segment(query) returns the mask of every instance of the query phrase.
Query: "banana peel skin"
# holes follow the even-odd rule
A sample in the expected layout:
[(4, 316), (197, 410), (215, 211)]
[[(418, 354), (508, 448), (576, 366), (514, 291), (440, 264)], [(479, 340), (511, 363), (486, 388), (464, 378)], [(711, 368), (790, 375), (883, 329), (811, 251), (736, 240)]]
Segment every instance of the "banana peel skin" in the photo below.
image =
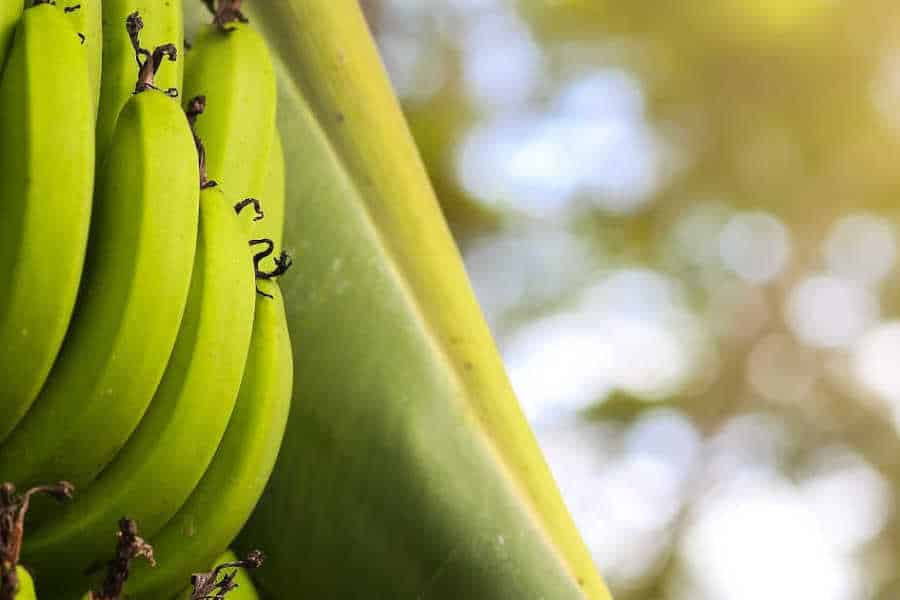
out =
[(255, 577), (265, 597), (480, 599), (535, 598), (607, 600), (610, 596), (563, 503), (534, 438), (520, 410), (374, 46), (357, 2), (346, 0), (275, 0), (244, 4), (252, 24), (263, 31), (272, 49), (279, 84), (278, 127), (284, 141), (287, 181), (285, 248), (294, 255), (296, 267), (282, 279), (294, 348), (294, 399), (285, 439), (271, 482), (236, 545), (241, 551), (262, 547), (270, 559)]
[(27, 570), (20, 566), (17, 566), (18, 584), (18, 589), (16, 593), (16, 600), (36, 600), (36, 594), (33, 580)]
[(19, 21), (0, 82), (0, 167), (4, 174), (0, 181), (0, 196), (6, 200), (0, 206), (0, 392), (0, 444), (4, 441), (27, 413), (47, 379), (63, 341), (74, 307), (85, 260), (91, 216), (94, 181), (93, 108), (85, 53), (64, 13), (47, 4), (29, 8)]
[(5, 63), (6, 55), (13, 38), (14, 32), (17, 24), (22, 14), (24, 7), (23, 3), (13, 2), (5, 2), (0, 5), (0, 69)]

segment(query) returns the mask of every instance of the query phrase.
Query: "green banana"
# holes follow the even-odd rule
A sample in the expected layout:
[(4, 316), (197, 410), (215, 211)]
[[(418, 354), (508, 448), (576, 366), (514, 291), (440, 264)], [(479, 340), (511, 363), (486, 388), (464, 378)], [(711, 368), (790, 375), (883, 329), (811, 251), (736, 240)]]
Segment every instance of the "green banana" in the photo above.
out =
[(16, 2), (4, 2), (0, 4), (0, 70), (3, 67), (8, 49), (12, 41), (14, 32), (21, 16), (24, 7), (22, 3)]
[(93, 111), (87, 77), (87, 64), (78, 39), (62, 12), (47, 4), (28, 9), (21, 18), (0, 84), (0, 152), (0, 198), (6, 200), (0, 204), (0, 383), (0, 442), (5, 439), (28, 410), (43, 385), (61, 345), (70, 320), (82, 272), (89, 229), (94, 172)]
[(88, 66), (88, 74), (94, 110), (96, 114), (100, 91), (102, 52), (102, 19), (101, 0), (71, 0), (67, 2), (60, 0), (59, 6), (70, 18), (71, 25), (82, 41), (82, 45), (87, 58)]
[(36, 596), (35, 587), (31, 575), (25, 568), (20, 565), (17, 565), (16, 570), (18, 582), (18, 589), (15, 595), (15, 600), (36, 600)]
[[(102, 0), (102, 79), (96, 129), (98, 165), (105, 156), (113, 135), (119, 113), (134, 91), (134, 70), (135, 64), (134, 51), (125, 27), (127, 17), (134, 12), (139, 12), (145, 25), (140, 34), (144, 45), (150, 49), (166, 43), (173, 44), (180, 58), (184, 53), (184, 36), (182, 0)], [(178, 60), (170, 68), (160, 72), (155, 84), (161, 89), (181, 89), (183, 76), (184, 61)]]
[(263, 190), (260, 197), (264, 218), (252, 222), (251, 229), (254, 238), (267, 239), (272, 240), (274, 245), (272, 255), (263, 259), (259, 264), (266, 270), (271, 270), (277, 267), (274, 258), (280, 256), (283, 246), (284, 219), (285, 209), (285, 162), (280, 134), (276, 129), (268, 160)]
[(273, 65), (264, 39), (251, 26), (241, 23), (228, 23), (228, 32), (215, 25), (207, 25), (200, 30), (186, 59), (184, 82), (184, 98), (191, 98), (197, 95), (206, 95), (208, 108), (202, 121), (197, 124), (197, 133), (207, 146), (207, 167), (210, 178), (218, 182), (233, 202), (249, 197), (262, 199), (265, 212), (264, 192), (268, 158), (275, 133), (276, 88)]
[(249, 355), (235, 410), (218, 450), (209, 468), (187, 502), (164, 528), (150, 539), (161, 562), (156, 568), (136, 564), (126, 588), (129, 598), (159, 599), (175, 593), (184, 585), (184, 577), (209, 565), (230, 543), (250, 515), (268, 479), (278, 453), (288, 414), (292, 387), (292, 355), (285, 317), (283, 300), (277, 282), (270, 280), (261, 280), (256, 283), (263, 294), (257, 301)]
[(54, 367), (36, 401), (15, 430), (0, 447), (0, 474), (23, 487), (47, 479), (68, 479), (80, 488), (92, 480), (120, 449), (139, 422), (153, 396), (172, 350), (185, 307), (196, 245), (198, 214), (198, 157), (188, 123), (177, 102), (155, 90), (149, 89), (133, 96), (122, 111), (106, 163), (98, 182), (84, 273), (72, 323)]
[[(226, 600), (259, 600), (259, 596), (251, 579), (245, 568), (241, 567), (233, 569), (229, 567), (226, 571), (230, 576), (231, 571), (235, 573), (233, 581), (236, 585), (233, 589), (225, 594)], [(232, 550), (228, 550), (217, 559), (213, 564), (213, 571), (218, 566), (226, 564), (232, 564), (238, 562), (238, 558)], [(188, 588), (178, 596), (178, 600), (191, 600), (193, 590)]]
[(148, 411), (127, 443), (93, 483), (84, 489), (63, 510), (57, 510), (29, 536), (23, 559), (51, 582), (41, 590), (52, 589), (54, 582), (71, 588), (88, 567), (106, 552), (109, 541), (109, 525), (125, 513), (140, 524), (143, 537), (150, 537), (174, 516), (198, 483), (214, 455), (227, 426), (240, 386), (250, 342), (255, 298), (254, 273), (243, 227), (219, 188), (209, 187), (200, 192), (200, 216), (196, 258), (187, 306), (172, 356)]

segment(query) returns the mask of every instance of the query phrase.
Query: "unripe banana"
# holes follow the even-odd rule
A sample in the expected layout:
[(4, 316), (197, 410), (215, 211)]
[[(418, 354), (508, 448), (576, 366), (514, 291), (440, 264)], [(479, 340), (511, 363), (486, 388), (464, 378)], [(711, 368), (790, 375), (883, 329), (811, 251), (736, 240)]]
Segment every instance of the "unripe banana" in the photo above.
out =
[(283, 239), (285, 212), (285, 162), (280, 134), (276, 129), (271, 149), (267, 163), (267, 171), (264, 181), (264, 187), (260, 200), (264, 214), (264, 218), (252, 222), (251, 228), (253, 238), (264, 238), (272, 240), (274, 245), (272, 255), (263, 259), (260, 263), (262, 270), (270, 271), (275, 268), (274, 258), (279, 256), (283, 248)]
[(248, 518), (263, 491), (277, 456), (289, 412), (293, 375), (293, 362), (282, 297), (276, 282), (261, 280), (257, 282), (260, 292), (268, 295), (257, 298), (252, 338), (244, 377), (233, 415), (212, 463), (195, 490), (174, 518), (150, 540), (161, 562), (155, 569), (136, 564), (126, 588), (129, 597), (153, 600), (174, 594), (183, 587), (187, 576), (205, 568), (226, 549)]
[(8, 1), (0, 3), (0, 70), (2, 70), (8, 49), (12, 41), (14, 32), (22, 14), (23, 6), (21, 2)]
[(98, 165), (102, 162), (112, 139), (119, 113), (133, 93), (135, 85), (135, 64), (134, 51), (125, 27), (127, 16), (138, 11), (145, 24), (141, 34), (142, 44), (150, 49), (169, 42), (175, 46), (179, 60), (158, 73), (155, 84), (161, 89), (182, 89), (184, 44), (182, 0), (102, 0), (102, 34), (103, 40), (101, 88), (96, 130)]
[[(0, 310), (0, 442), (7, 437), (31, 405), (45, 381), (58, 352), (70, 320), (82, 273), (90, 220), (94, 174), (93, 111), (84, 52), (64, 13), (47, 4), (26, 10), (21, 19), (0, 85), (0, 199)], [(0, 469), (5, 481), (11, 476)]]
[(36, 600), (36, 594), (33, 580), (29, 572), (20, 565), (16, 565), (16, 571), (18, 582), (18, 589), (15, 595), (15, 600)]
[(172, 355), (150, 407), (132, 437), (96, 480), (60, 510), (55, 511), (36, 531), (32, 531), (23, 552), (25, 562), (39, 571), (48, 584), (41, 587), (42, 594), (49, 589), (54, 597), (63, 597), (65, 589), (86, 587), (91, 583), (82, 574), (109, 550), (109, 525), (125, 514), (140, 524), (142, 537), (149, 538), (174, 516), (196, 486), (209, 465), (227, 427), (241, 384), (252, 331), (255, 296), (253, 265), (243, 226), (220, 190), (213, 186), (200, 191), (200, 216), (196, 258), (187, 305)]
[[(68, 15), (71, 25), (82, 41), (82, 46), (87, 58), (89, 80), (95, 114), (96, 113), (100, 92), (102, 52), (102, 19), (101, 0), (58, 0), (57, 6)], [(26, 0), (26, 7), (32, 0)]]
[(68, 479), (80, 488), (92, 480), (119, 450), (140, 421), (158, 385), (174, 345), (187, 297), (197, 238), (198, 204), (198, 159), (191, 132), (179, 104), (158, 91), (150, 90), (135, 94), (122, 111), (106, 163), (98, 182), (85, 268), (74, 317), (55, 365), (30, 411), (0, 447), (0, 474), (23, 487), (43, 480)]
[(248, 197), (263, 199), (268, 158), (275, 133), (276, 90), (274, 71), (269, 51), (262, 36), (250, 26), (242, 23), (229, 23), (227, 32), (215, 25), (205, 26), (197, 35), (186, 61), (183, 98), (205, 95), (209, 105), (197, 127), (197, 133), (207, 146), (207, 168), (210, 179), (217, 181), (233, 203)]

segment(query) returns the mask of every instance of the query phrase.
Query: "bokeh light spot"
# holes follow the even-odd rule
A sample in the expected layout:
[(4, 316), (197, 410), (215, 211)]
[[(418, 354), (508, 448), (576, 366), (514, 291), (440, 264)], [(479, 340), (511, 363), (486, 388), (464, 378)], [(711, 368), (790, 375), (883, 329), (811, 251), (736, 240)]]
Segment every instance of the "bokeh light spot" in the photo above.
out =
[(895, 429), (900, 430), (900, 368), (900, 321), (889, 321), (875, 328), (862, 337), (854, 348), (852, 360), (853, 371), (861, 384), (884, 401), (892, 418)]
[(849, 562), (826, 541), (823, 530), (829, 524), (819, 522), (815, 513), (804, 501), (803, 496), (788, 482), (778, 476), (761, 476), (747, 479), (716, 491), (704, 502), (681, 543), (688, 579), (700, 597), (721, 600), (795, 600), (799, 598), (815, 598), (819, 600), (850, 600), (858, 597), (862, 583), (858, 567)]
[(572, 82), (562, 90), (556, 107), (541, 111), (523, 110), (484, 121), (470, 131), (458, 149), (457, 166), (461, 183), (471, 195), (483, 202), (538, 217), (552, 217), (574, 208), (576, 201), (616, 214), (628, 214), (644, 206), (662, 181), (667, 147), (642, 113), (642, 91), (636, 79), (620, 69), (611, 68), (598, 71)]
[(724, 264), (738, 276), (749, 282), (760, 284), (769, 282), (779, 275), (787, 264), (790, 254), (790, 243), (788, 233), (784, 225), (771, 214), (760, 212), (750, 212), (734, 215), (720, 232), (719, 243), (720, 255)]
[(895, 233), (890, 223), (885, 218), (869, 214), (850, 215), (838, 221), (829, 232), (824, 247), (825, 255), (829, 270), (836, 275), (868, 284), (876, 284), (888, 275), (894, 266), (897, 251)]
[(813, 347), (834, 348), (844, 346), (853, 342), (878, 318), (879, 309), (877, 300), (869, 290), (855, 281), (831, 276), (816, 275), (808, 277), (799, 282), (789, 293), (786, 303), (786, 318), (789, 326), (801, 341)]

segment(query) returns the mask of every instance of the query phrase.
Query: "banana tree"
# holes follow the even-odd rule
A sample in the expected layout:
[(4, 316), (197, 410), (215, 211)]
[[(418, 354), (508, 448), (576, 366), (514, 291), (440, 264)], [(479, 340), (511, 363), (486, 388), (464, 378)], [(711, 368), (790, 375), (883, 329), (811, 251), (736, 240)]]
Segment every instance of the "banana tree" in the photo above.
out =
[(294, 345), (294, 398), (285, 441), (269, 487), (238, 541), (239, 548), (264, 548), (270, 559), (258, 573), (258, 584), (271, 598), (609, 599), (609, 595), (573, 523), (516, 400), (359, 7), (355, 0), (273, 0), (245, 3), (247, 14), (269, 39), (279, 76), (278, 125), (285, 141), (288, 184), (285, 247), (294, 254), (296, 269), (282, 280)]

